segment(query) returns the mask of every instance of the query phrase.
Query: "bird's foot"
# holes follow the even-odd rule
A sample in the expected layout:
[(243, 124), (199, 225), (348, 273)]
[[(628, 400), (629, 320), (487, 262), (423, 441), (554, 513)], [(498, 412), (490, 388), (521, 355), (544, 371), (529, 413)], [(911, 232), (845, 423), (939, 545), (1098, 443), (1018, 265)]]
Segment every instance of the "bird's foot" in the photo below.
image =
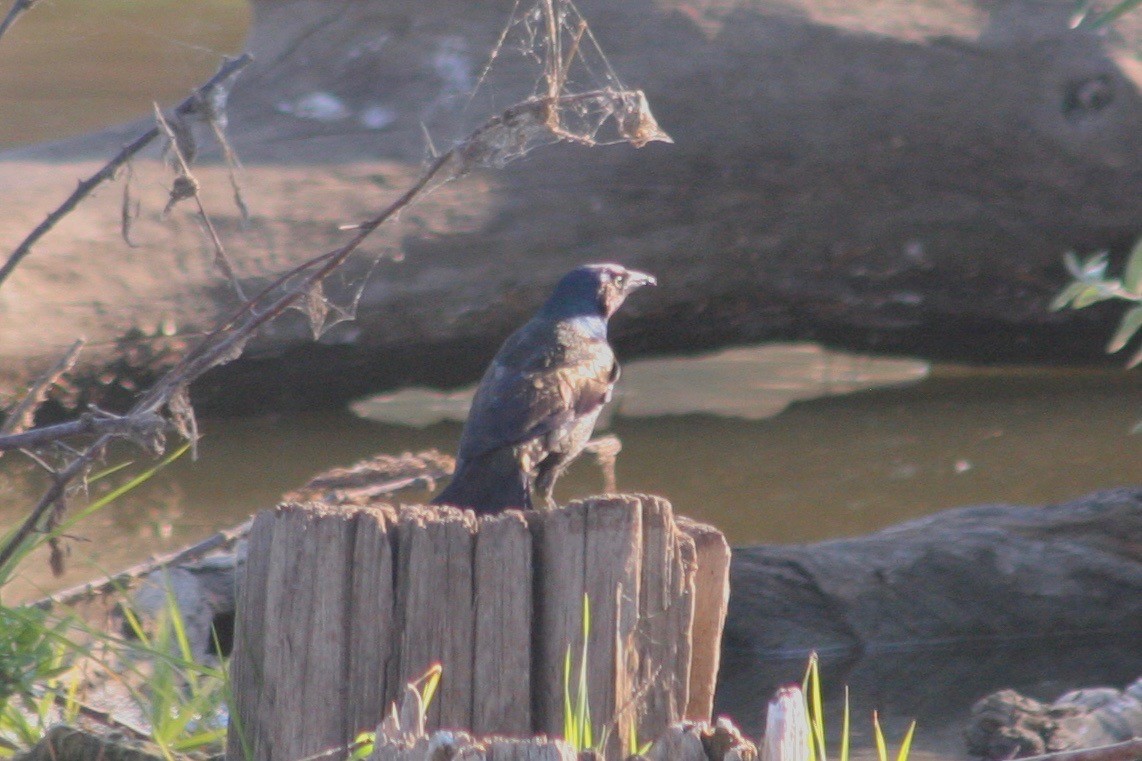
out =
[(617, 492), (616, 466), (617, 457), (622, 449), (621, 440), (612, 433), (589, 441), (582, 450), (594, 454), (603, 474), (604, 484), (603, 491), (609, 493)]

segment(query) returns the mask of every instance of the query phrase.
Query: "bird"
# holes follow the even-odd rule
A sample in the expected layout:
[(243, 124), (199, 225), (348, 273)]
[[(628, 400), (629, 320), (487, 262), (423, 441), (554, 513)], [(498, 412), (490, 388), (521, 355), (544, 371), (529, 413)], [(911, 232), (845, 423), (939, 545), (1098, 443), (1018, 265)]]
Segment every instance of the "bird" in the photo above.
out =
[(504, 342), (479, 382), (461, 435), (453, 478), (432, 503), (473, 509), (477, 514), (493, 514), (509, 508), (535, 509), (534, 490), (547, 509), (554, 508), (553, 490), (556, 480), (588, 443), (602, 408), (610, 401), (621, 370), (607, 336), (608, 321), (632, 292), (644, 286), (658, 284), (654, 276), (612, 263), (583, 264), (562, 277), (538, 312)]

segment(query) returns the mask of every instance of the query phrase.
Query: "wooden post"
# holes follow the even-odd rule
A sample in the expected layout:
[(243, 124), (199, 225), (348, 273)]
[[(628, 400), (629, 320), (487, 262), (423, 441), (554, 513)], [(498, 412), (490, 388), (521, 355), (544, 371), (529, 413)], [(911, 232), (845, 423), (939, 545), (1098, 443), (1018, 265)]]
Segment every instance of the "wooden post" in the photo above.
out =
[(231, 669), (236, 703), (227, 758), (290, 761), (347, 743), (379, 723), (387, 705), (403, 694), (404, 686), (439, 661), (443, 667), (442, 681), (427, 715), (428, 728), (466, 729), (478, 735), (563, 735), (564, 663), (569, 649), (576, 665), (583, 650), (582, 600), (586, 594), (591, 618), (587, 649), (589, 704), (596, 738), (608, 731), (607, 757), (616, 759), (635, 731), (640, 742), (655, 739), (672, 721), (709, 718), (728, 583), (728, 548), (717, 530), (676, 518), (665, 499), (640, 495), (614, 495), (575, 503), (551, 512), (510, 512), (477, 519), (471, 512), (444, 507), (332, 507), (318, 503), (287, 503), (257, 516), (250, 534), (248, 562), (240, 579), (236, 637)]

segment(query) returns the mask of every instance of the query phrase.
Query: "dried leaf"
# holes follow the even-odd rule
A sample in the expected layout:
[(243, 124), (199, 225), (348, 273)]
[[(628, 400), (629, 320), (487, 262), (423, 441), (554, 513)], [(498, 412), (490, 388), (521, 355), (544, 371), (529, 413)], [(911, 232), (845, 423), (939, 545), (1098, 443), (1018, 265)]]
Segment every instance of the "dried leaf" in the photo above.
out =
[(251, 336), (247, 335), (239, 338), (223, 353), (218, 356), (211, 364), (210, 367), (217, 367), (228, 363), (239, 358), (242, 354), (245, 346)]
[(650, 109), (649, 104), (642, 90), (622, 92), (622, 108), (618, 115), (618, 127), (620, 135), (637, 148), (643, 147), (647, 144), (654, 141), (673, 143), (672, 138), (660, 128)]
[(188, 385), (184, 383), (177, 388), (168, 401), (167, 407), (171, 417), (171, 421), (180, 435), (191, 444), (192, 452), (192, 458), (197, 459), (196, 445), (199, 435), (196, 418), (190, 398)]
[(189, 174), (179, 174), (175, 179), (172, 185), (168, 202), (163, 211), (163, 216), (167, 215), (176, 204), (185, 199), (195, 197), (199, 189), (199, 185), (195, 179)]
[(329, 305), (325, 297), (323, 283), (318, 281), (305, 293), (304, 310), (308, 319), (311, 330), (315, 340), (320, 338), (329, 310)]
[(197, 155), (198, 148), (190, 120), (186, 118), (187, 112), (176, 111), (173, 117), (165, 120), (167, 126), (168, 142), (166, 151), (168, 162), (177, 171), (181, 171), (184, 164), (188, 166), (193, 163)]
[(58, 578), (64, 575), (66, 570), (65, 559), (66, 553), (61, 541), (57, 538), (52, 537), (48, 542), (50, 550), (49, 559), (49, 565), (54, 577)]
[[(63, 575), (66, 569), (65, 564), (66, 551), (59, 537), (51, 537), (48, 542), (50, 552), (49, 557), (49, 564), (54, 577), (59, 577)], [(61, 523), (67, 507), (65, 499), (61, 497), (54, 502), (46, 520), (44, 528), (45, 532), (49, 533), (55, 530)]]
[(128, 246), (134, 248), (139, 247), (131, 238), (131, 227), (134, 220), (138, 218), (141, 206), (140, 202), (131, 196), (131, 186), (134, 174), (131, 164), (127, 163), (128, 168), (124, 180), (121, 209), (121, 237)]

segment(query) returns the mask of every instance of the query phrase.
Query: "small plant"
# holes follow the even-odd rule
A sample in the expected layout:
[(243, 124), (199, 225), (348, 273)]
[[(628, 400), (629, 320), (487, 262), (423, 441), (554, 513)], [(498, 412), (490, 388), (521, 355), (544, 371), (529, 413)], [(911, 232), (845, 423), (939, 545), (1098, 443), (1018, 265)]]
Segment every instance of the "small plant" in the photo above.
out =
[(50, 622), (46, 612), (35, 609), (18, 609), (0, 608), (0, 757), (9, 757), (19, 750), (35, 745), (53, 723), (74, 721), (78, 713), (77, 692), (80, 680), (74, 676), (65, 686), (60, 679), (71, 667), (71, 648), (60, 640), (61, 632), (69, 625), (67, 621)]
[(563, 682), (564, 691), (563, 737), (577, 753), (594, 748), (594, 740), (591, 722), (587, 671), (588, 651), (588, 641), (590, 629), (590, 605), (588, 595), (584, 593), (582, 609), (582, 644), (580, 652), (577, 685), (573, 696), (571, 688), (572, 659), (570, 642), (565, 652)]
[[(1075, 254), (1069, 251), (1065, 256), (1065, 265), (1074, 279), (1052, 300), (1051, 309), (1055, 311), (1066, 308), (1081, 309), (1099, 302), (1114, 299), (1130, 302), (1136, 304), (1126, 311), (1106, 349), (1108, 353), (1118, 352), (1126, 346), (1142, 326), (1142, 238), (1132, 249), (1121, 278), (1107, 277), (1108, 261), (1108, 252), (1098, 252), (1082, 260)], [(1133, 367), (1142, 362), (1142, 349), (1127, 362), (1127, 367)]]
[(174, 761), (175, 754), (204, 749), (222, 751), (226, 736), (230, 699), (225, 668), (202, 663), (197, 660), (187, 636), (184, 620), (174, 594), (168, 588), (165, 607), (148, 633), (137, 615), (127, 607), (123, 609), (124, 616), (138, 644), (127, 644), (122, 657), (147, 663), (145, 690), (131, 689), (139, 708), (150, 724), (150, 736), (166, 759)]
[[(802, 686), (810, 728), (808, 735), (808, 743), (810, 747), (809, 757), (814, 761), (826, 761), (825, 733), (821, 694), (821, 686), (817, 653), (813, 652), (810, 656)], [(846, 686), (842, 724), (840, 761), (848, 761), (850, 741), (850, 718), (848, 689)], [(888, 761), (887, 744), (880, 726), (877, 713), (874, 710), (872, 719), (879, 761)], [(902, 742), (895, 761), (907, 761), (916, 726), (913, 720)]]
[[(228, 694), (225, 670), (194, 662), (177, 605), (169, 595), (167, 609), (154, 636), (149, 638), (131, 615), (139, 642), (130, 642), (87, 626), (73, 617), (61, 617), (33, 607), (11, 608), (0, 606), (0, 758), (38, 743), (52, 723), (74, 721), (80, 710), (79, 677), (62, 684), (61, 678), (79, 658), (87, 658), (113, 675), (122, 671), (102, 660), (110, 655), (126, 663), (153, 662), (155, 667), (147, 674), (135, 673), (149, 687), (146, 695), (134, 690), (141, 712), (151, 720), (156, 743), (168, 759), (176, 753), (207, 746), (219, 747), (225, 735), (225, 722), (210, 728), (206, 722), (226, 714), (220, 707)], [(188, 449), (186, 445), (89, 504), (49, 530), (32, 534), (21, 541), (11, 531), (0, 544), (15, 543), (8, 560), (0, 566), (0, 589), (31, 552), (74, 531), (76, 524), (140, 485)], [(101, 480), (127, 467), (127, 462), (88, 477), (89, 483)]]
[[(442, 664), (435, 663), (420, 677), (407, 685), (406, 695), (414, 692), (419, 709), (418, 722), (423, 730), (424, 717), (430, 706), (442, 676)], [(348, 748), (347, 761), (362, 761), (372, 755), (376, 746), (377, 731), (360, 732)], [(385, 719), (378, 731), (383, 731), (387, 728), (398, 732), (402, 730), (406, 731), (410, 728), (399, 726), (399, 714), (403, 712), (403, 703), (399, 708), (395, 703), (392, 707), (391, 716)], [(385, 726), (394, 723), (396, 726)]]

